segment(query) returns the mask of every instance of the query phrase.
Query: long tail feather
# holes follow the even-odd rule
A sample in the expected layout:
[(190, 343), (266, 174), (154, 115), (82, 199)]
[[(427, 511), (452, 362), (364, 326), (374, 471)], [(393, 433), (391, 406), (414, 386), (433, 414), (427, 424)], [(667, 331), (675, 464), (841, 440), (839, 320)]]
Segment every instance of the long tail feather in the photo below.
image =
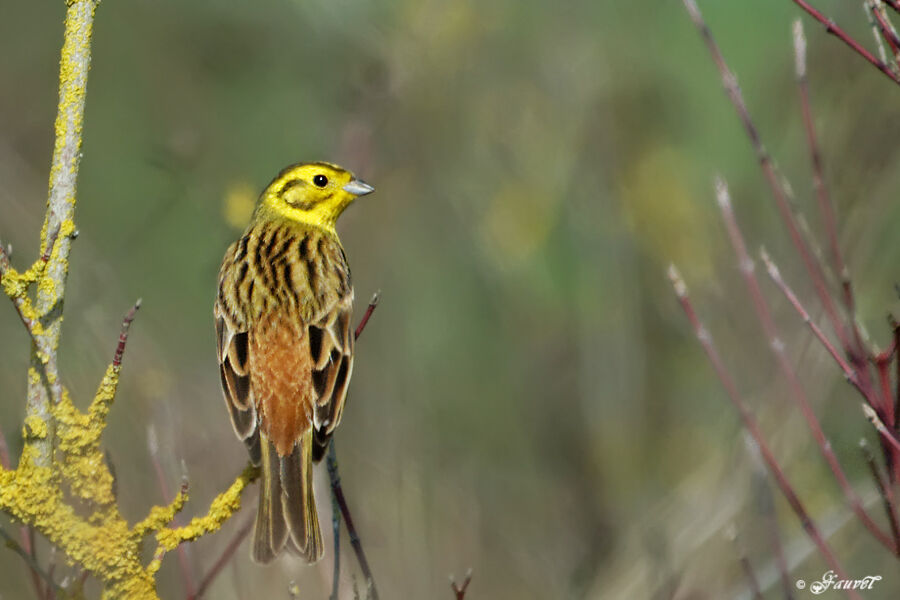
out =
[(311, 431), (304, 434), (288, 456), (279, 456), (274, 446), (265, 435), (261, 435), (262, 482), (252, 552), (253, 560), (262, 563), (270, 562), (287, 546), (292, 552), (298, 554), (308, 563), (316, 562), (324, 555), (324, 549), (313, 492), (312, 471), (312, 457), (313, 435)]
[(265, 564), (271, 562), (283, 549), (288, 537), (287, 524), (285, 520), (282, 500), (283, 490), (280, 469), (280, 461), (273, 444), (262, 433), (260, 446), (261, 452), (261, 468), (262, 476), (252, 551), (252, 558), (257, 562)]
[(313, 431), (303, 435), (290, 456), (281, 457), (281, 475), (284, 492), (283, 501), (283, 508), (293, 547), (308, 563), (316, 562), (323, 556), (324, 550), (313, 491), (312, 470)]

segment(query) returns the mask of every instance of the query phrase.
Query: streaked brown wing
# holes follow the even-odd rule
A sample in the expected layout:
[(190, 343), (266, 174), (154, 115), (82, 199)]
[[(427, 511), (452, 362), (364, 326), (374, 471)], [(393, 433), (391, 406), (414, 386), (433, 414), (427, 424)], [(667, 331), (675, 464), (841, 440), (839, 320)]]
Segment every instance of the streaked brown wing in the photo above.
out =
[(310, 353), (313, 363), (312, 380), (316, 397), (316, 409), (314, 415), (315, 434), (313, 442), (313, 460), (318, 462), (322, 458), (335, 428), (339, 424), (342, 414), (353, 363), (353, 337), (351, 329), (352, 303), (352, 289), (349, 294), (343, 296), (325, 316), (314, 325), (309, 326)]
[(217, 357), (225, 402), (236, 435), (246, 444), (252, 462), (257, 466), (260, 461), (260, 444), (255, 403), (249, 372), (249, 338), (247, 325), (250, 321), (246, 302), (242, 302), (239, 290), (247, 278), (246, 260), (235, 260), (237, 250), (243, 247), (242, 254), (246, 255), (246, 238), (232, 244), (225, 253), (219, 275), (217, 298), (213, 309), (216, 327)]
[(247, 331), (235, 331), (235, 326), (225, 314), (218, 301), (215, 307), (217, 346), (217, 354), (224, 397), (235, 433), (246, 444), (252, 462), (257, 466), (260, 461), (260, 444), (255, 403), (250, 383), (249, 362), (249, 337)]

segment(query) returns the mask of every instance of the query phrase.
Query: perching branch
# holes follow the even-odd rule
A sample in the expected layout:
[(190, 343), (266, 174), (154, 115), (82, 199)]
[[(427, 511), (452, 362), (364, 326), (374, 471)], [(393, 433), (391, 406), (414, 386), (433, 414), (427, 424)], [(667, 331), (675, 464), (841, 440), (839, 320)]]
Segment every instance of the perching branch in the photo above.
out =
[[(374, 579), (343, 492), (339, 472), (334, 439), (332, 439), (327, 456), (327, 465), (330, 481), (333, 509), (334, 559), (332, 590), (330, 598), (336, 600), (338, 596), (340, 569), (340, 521), (341, 515), (346, 523), (351, 543), (370, 592), (369, 597), (373, 600), (378, 600), (378, 594)], [(377, 305), (380, 297), (380, 290), (373, 295), (354, 335), (356, 341), (360, 337)]]

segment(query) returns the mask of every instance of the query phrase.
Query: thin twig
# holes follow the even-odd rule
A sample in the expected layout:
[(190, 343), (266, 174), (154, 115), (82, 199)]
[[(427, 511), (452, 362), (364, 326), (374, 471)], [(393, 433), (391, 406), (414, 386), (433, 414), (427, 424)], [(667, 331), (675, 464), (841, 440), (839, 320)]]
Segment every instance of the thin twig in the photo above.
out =
[(865, 526), (877, 540), (891, 550), (895, 551), (894, 542), (874, 521), (868, 514), (845, 474), (810, 404), (803, 386), (786, 352), (784, 344), (780, 338), (768, 305), (762, 293), (754, 272), (756, 267), (748, 254), (742, 234), (735, 218), (727, 185), (723, 179), (717, 177), (716, 186), (716, 195), (722, 216), (746, 286), (751, 297), (754, 310), (781, 371), (788, 383), (791, 397), (797, 405), (807, 424), (821, 452), (839, 485), (849, 506)]
[(8, 533), (4, 529), (0, 528), (0, 537), (5, 538), (6, 546), (21, 556), (31, 570), (36, 572), (44, 579), (46, 583), (59, 593), (64, 592), (62, 588), (52, 580), (49, 574), (45, 572), (29, 553), (25, 551), (17, 541)]
[(900, 548), (900, 527), (898, 527), (898, 516), (892, 490), (890, 485), (883, 476), (877, 464), (874, 454), (864, 438), (860, 440), (860, 447), (881, 496), (889, 522), (892, 535), (898, 548)]
[[(341, 565), (340, 558), (340, 522), (341, 524), (340, 508), (337, 502), (335, 494), (331, 494), (332, 510), (333, 545), (334, 545), (333, 556), (332, 591), (330, 596), (330, 600), (338, 600), (340, 572)], [(337, 473), (332, 473), (332, 469), (337, 467), (337, 462), (329, 459), (327, 462), (330, 480), (337, 478)], [(332, 442), (332, 446), (329, 450), (329, 457), (334, 451)]]
[(365, 328), (380, 299), (380, 290), (374, 293), (362, 318), (355, 331), (355, 339), (358, 339)]
[(884, 40), (879, 30), (879, 27), (872, 13), (869, 9), (870, 0), (863, 0), (861, 7), (870, 26), (878, 51), (878, 57), (883, 63), (887, 64), (887, 52), (885, 48)]
[[(668, 274), (678, 299), (698, 339), (733, 405), (738, 412), (744, 426), (753, 440), (767, 468), (774, 478), (781, 492), (799, 519), (801, 525), (829, 566), (842, 579), (848, 578), (836, 557), (803, 505), (765, 441), (755, 418), (749, 410), (717, 351), (711, 335), (699, 319), (689, 298), (686, 285), (674, 265), (670, 265)], [(852, 590), (844, 590), (850, 597), (860, 600), (860, 596)]]
[(900, 84), (900, 76), (892, 72), (885, 63), (874, 56), (854, 39), (845, 32), (830, 19), (826, 17), (804, 0), (794, 0), (792, 1), (809, 14), (815, 19), (825, 26), (827, 32), (837, 37), (867, 61), (883, 73), (895, 83)]
[(130, 327), (136, 315), (136, 313), (140, 308), (143, 300), (139, 298), (125, 316), (122, 324), (119, 338), (113, 360), (113, 367), (118, 369), (121, 365), (122, 359), (127, 341)]
[(798, 313), (806, 325), (810, 328), (814, 335), (826, 349), (841, 369), (846, 379), (865, 397), (867, 401), (871, 401), (860, 385), (856, 374), (841, 354), (830, 341), (825, 334), (812, 319), (808, 312), (790, 287), (783, 279), (778, 268), (771, 259), (765, 249), (760, 249), (760, 256), (766, 267), (768, 275), (785, 296), (789, 302)]
[(881, 389), (881, 393), (884, 400), (881, 407), (884, 417), (884, 421), (891, 423), (895, 423), (895, 400), (892, 393), (890, 376), (890, 369), (895, 348), (895, 340), (892, 339), (890, 347), (886, 351), (879, 353), (873, 357), (873, 359)]
[(692, 19), (699, 30), (716, 65), (728, 96), (736, 110), (748, 136), (782, 219), (793, 243), (801, 258), (831, 325), (846, 352), (855, 357), (854, 364), (860, 364), (860, 380), (863, 386), (868, 386), (868, 373), (865, 369), (864, 354), (863, 349), (853, 347), (828, 291), (820, 265), (811, 252), (804, 240), (793, 211), (775, 172), (771, 159), (763, 146), (757, 129), (752, 119), (734, 75), (731, 71), (701, 14), (694, 0), (683, 0)]
[(468, 568), (465, 578), (462, 584), (458, 585), (453, 575), (450, 575), (450, 580), (451, 588), (455, 595), (457, 600), (464, 600), (465, 595), (472, 578), (472, 569)]
[(875, 410), (867, 404), (863, 403), (861, 405), (865, 416), (869, 420), (879, 433), (883, 439), (891, 445), (896, 451), (900, 451), (900, 441), (895, 436), (893, 432), (889, 431)]
[(753, 468), (754, 479), (753, 477), (755, 503), (762, 517), (769, 534), (771, 547), (780, 578), (785, 600), (793, 600), (794, 582), (789, 578), (787, 563), (781, 538), (775, 506), (775, 499), (765, 463), (753, 439), (745, 432), (744, 437)]
[(763, 600), (763, 597), (758, 579), (751, 563), (738, 537), (735, 527), (733, 525), (729, 528), (728, 535), (735, 548), (741, 566), (751, 592), (751, 596), (756, 600)]
[(893, 345), (896, 351), (894, 363), (895, 365), (895, 381), (894, 404), (894, 420), (893, 425), (895, 429), (900, 425), (900, 323), (891, 315), (889, 319), (891, 325), (893, 336)]
[(328, 455), (328, 469), (331, 481), (331, 487), (334, 498), (338, 505), (343, 519), (346, 524), (351, 544), (355, 553), (363, 575), (366, 579), (369, 588), (371, 592), (370, 596), (372, 600), (378, 600), (378, 595), (371, 569), (367, 560), (342, 489), (339, 473), (334, 440), (332, 439)]
[[(845, 307), (854, 325), (855, 321), (855, 302), (850, 277), (839, 245), (834, 207), (825, 182), (822, 158), (813, 122), (806, 69), (806, 43), (801, 20), (797, 19), (794, 23), (793, 31), (796, 72), (800, 97), (801, 109), (809, 153), (812, 165), (814, 186), (816, 191), (819, 210), (822, 217), (835, 272), (841, 283)], [(859, 337), (858, 328), (854, 326), (854, 335)], [(857, 345), (862, 345), (860, 340)]]
[[(334, 549), (332, 585), (330, 600), (337, 600), (338, 596), (340, 572), (340, 524), (341, 514), (343, 514), (347, 524), (351, 542), (363, 572), (370, 584), (372, 598), (377, 599), (374, 581), (364, 554), (358, 535), (355, 530), (347, 505), (343, 498), (339, 474), (334, 440), (332, 440), (329, 449), (327, 460), (327, 466), (331, 484), (332, 494), (332, 518)], [(372, 297), (363, 316), (355, 330), (354, 339), (358, 339), (364, 330), (372, 314), (377, 306), (380, 296), (380, 289)]]
[(219, 557), (210, 568), (208, 572), (202, 577), (196, 591), (187, 597), (187, 600), (197, 600), (202, 597), (210, 585), (221, 571), (228, 563), (236, 551), (253, 527), (255, 515), (249, 514), (240, 527), (226, 546)]
[(900, 66), (900, 41), (890, 25), (883, 8), (876, 2), (873, 1), (868, 4), (869, 11), (877, 24), (878, 31), (880, 32), (881, 36), (891, 49), (895, 62)]

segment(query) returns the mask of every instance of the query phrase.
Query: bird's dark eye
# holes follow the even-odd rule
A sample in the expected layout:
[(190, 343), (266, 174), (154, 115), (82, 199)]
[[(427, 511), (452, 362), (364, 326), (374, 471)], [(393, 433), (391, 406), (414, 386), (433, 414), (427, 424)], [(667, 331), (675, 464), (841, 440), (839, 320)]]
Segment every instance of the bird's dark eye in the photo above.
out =
[(324, 188), (328, 183), (327, 177), (321, 174), (314, 175), (313, 182), (317, 187)]

